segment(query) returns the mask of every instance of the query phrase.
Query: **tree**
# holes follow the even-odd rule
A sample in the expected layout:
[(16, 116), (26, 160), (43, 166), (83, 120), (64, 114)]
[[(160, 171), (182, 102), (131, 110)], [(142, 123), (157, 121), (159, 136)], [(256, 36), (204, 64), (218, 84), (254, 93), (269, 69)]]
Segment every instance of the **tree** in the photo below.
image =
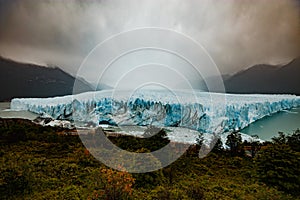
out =
[(218, 138), (212, 149), (212, 152), (217, 153), (218, 153), (222, 152), (224, 148), (223, 149), (223, 144), (220, 138)]
[(273, 143), (278, 144), (286, 144), (287, 140), (286, 135), (282, 132), (278, 132), (279, 136), (277, 137), (273, 137), (272, 139)]
[(129, 199), (131, 196), (133, 191), (132, 187), (134, 183), (134, 179), (131, 174), (125, 171), (120, 171), (109, 169), (103, 168), (101, 171), (101, 175), (103, 178), (102, 180), (103, 184), (103, 188), (99, 190), (94, 192), (92, 199), (99, 199), (112, 200), (125, 199)]
[(233, 132), (231, 133), (227, 136), (226, 146), (227, 145), (230, 149), (230, 151), (232, 156), (237, 156), (242, 154), (243, 153), (242, 142), (241, 134), (237, 132)]
[(151, 125), (145, 130), (143, 136), (146, 137), (141, 139), (144, 145), (144, 147), (152, 151), (156, 151), (156, 150), (160, 149), (166, 145), (169, 144), (170, 141), (165, 130), (161, 128), (156, 127)]
[(204, 138), (204, 134), (203, 133), (199, 133), (198, 137), (196, 139), (196, 145), (200, 147), (201, 149), (202, 144), (203, 146)]
[(251, 157), (254, 158), (260, 150), (262, 145), (261, 144), (259, 141), (252, 141), (251, 143), (250, 141), (251, 151)]
[(285, 133), (281, 132), (277, 133), (280, 135), (272, 138), (273, 143), (278, 144), (285, 144), (289, 146), (295, 151), (299, 152), (300, 150), (300, 129), (296, 129), (291, 135), (286, 135)]
[(300, 152), (300, 129), (298, 129), (294, 131), (292, 135), (287, 136), (287, 144), (295, 151)]
[(261, 151), (256, 158), (257, 170), (260, 179), (268, 185), (275, 186), (282, 190), (291, 194), (298, 195), (300, 194), (300, 153), (292, 150), (288, 145), (275, 143), (268, 146), (267, 145), (267, 149)]
[(243, 145), (248, 147), (251, 147), (246, 149), (246, 150), (250, 151), (252, 159), (253, 158), (254, 158), (260, 150), (262, 145), (260, 141), (258, 141), (259, 137), (256, 135), (254, 135), (250, 136), (254, 139), (253, 140), (248, 142), (249, 141), (244, 141)]
[(191, 145), (186, 152), (186, 155), (192, 157), (197, 157), (199, 156), (199, 152), (201, 148), (202, 146), (203, 148), (204, 138), (203, 133), (199, 133), (199, 134), (196, 139), (196, 143), (195, 145)]
[(30, 180), (28, 173), (22, 169), (18, 168), (10, 168), (2, 170), (1, 169), (0, 178), (0, 194), (4, 194), (5, 195), (1, 198), (7, 199), (11, 198), (15, 195), (22, 195), (27, 192), (30, 191), (30, 184), (29, 180)]

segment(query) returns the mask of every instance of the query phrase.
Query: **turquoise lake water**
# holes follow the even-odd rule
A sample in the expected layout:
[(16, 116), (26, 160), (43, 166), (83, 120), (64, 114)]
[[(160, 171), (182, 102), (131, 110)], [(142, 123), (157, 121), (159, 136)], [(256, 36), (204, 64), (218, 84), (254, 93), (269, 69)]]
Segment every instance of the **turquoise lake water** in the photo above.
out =
[(0, 118), (19, 118), (32, 120), (39, 116), (38, 115), (30, 112), (28, 111), (18, 111), (8, 110), (10, 107), (10, 103), (8, 102), (0, 102)]
[(300, 108), (296, 108), (294, 109), (280, 112), (268, 117), (266, 117), (251, 124), (249, 126), (239, 132), (241, 132), (250, 135), (258, 135), (261, 139), (265, 140), (269, 140), (273, 137), (278, 135), (278, 132), (291, 133), (297, 129), (299, 128), (300, 130)]

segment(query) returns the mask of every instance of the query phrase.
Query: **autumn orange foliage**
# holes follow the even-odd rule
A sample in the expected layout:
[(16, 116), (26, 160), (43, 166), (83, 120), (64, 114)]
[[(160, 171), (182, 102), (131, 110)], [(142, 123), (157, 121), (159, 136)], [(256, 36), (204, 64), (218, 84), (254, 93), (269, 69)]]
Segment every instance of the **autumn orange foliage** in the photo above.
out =
[(134, 183), (134, 179), (130, 173), (126, 172), (124, 168), (120, 167), (119, 166), (119, 171), (108, 168), (104, 168), (100, 170), (103, 184), (104, 188), (98, 191), (95, 191), (94, 198), (92, 199), (103, 199), (108, 200), (125, 199), (129, 199), (132, 195), (133, 190), (132, 187)]

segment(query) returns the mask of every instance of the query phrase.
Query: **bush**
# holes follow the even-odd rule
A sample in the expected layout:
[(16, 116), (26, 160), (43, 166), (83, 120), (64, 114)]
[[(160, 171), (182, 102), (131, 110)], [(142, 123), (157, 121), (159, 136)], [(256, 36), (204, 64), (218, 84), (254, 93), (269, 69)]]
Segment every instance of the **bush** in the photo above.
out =
[(130, 173), (123, 171), (118, 171), (105, 168), (101, 170), (101, 175), (103, 179), (102, 180), (101, 179), (103, 188), (100, 189), (94, 193), (92, 199), (99, 199), (114, 200), (125, 199), (129, 199), (132, 195), (133, 190), (132, 187), (134, 183), (134, 179)]
[(191, 184), (187, 190), (187, 193), (190, 199), (199, 200), (205, 199), (204, 198), (204, 188), (199, 184), (192, 184), (192, 186)]
[(291, 194), (296, 194), (296, 195), (300, 194), (300, 153), (292, 150), (288, 145), (282, 144), (275, 144), (269, 145), (266, 149), (261, 152), (256, 159), (258, 170), (258, 174), (260, 179), (267, 184), (271, 186), (276, 186), (281, 190), (287, 192)]
[(30, 186), (28, 178), (26, 174), (26, 173), (21, 170), (12, 168), (13, 169), (6, 169), (2, 171), (1, 170), (0, 183), (0, 193), (4, 199), (5, 196), (10, 197), (16, 195), (21, 195), (25, 193), (26, 191), (30, 191)]
[(151, 191), (149, 200), (150, 199), (155, 200), (177, 200), (188, 199), (187, 196), (185, 196), (183, 191), (179, 189), (175, 188), (175, 189), (170, 188), (161, 186), (158, 186), (158, 187)]

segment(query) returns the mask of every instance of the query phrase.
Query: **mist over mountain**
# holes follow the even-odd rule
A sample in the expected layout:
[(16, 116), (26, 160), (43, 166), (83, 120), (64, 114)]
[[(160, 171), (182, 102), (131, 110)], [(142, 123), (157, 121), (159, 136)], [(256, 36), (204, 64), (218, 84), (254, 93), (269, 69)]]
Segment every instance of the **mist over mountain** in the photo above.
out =
[[(75, 78), (58, 67), (48, 67), (31, 64), (21, 63), (1, 57), (0, 58), (0, 101), (7, 101), (17, 97), (50, 97), (68, 95), (72, 94)], [(231, 76), (227, 75), (222, 76), (227, 94), (228, 93), (250, 93), (273, 94), (293, 94), (300, 95), (300, 57), (299, 57), (284, 65), (270, 65), (264, 64), (256, 65), (245, 70), (239, 72)], [(77, 89), (76, 93), (96, 90), (113, 89), (110, 85), (89, 83), (82, 79), (77, 79), (76, 88)], [(206, 84), (200, 80), (199, 82), (204, 85)]]
[[(75, 79), (74, 77), (57, 67), (47, 67), (30, 64), (20, 63), (1, 57), (0, 58), (0, 101), (8, 101), (13, 98), (20, 97), (50, 97), (68, 95), (73, 93), (73, 87)], [(77, 80), (78, 92), (83, 92), (92, 90), (92, 87), (86, 82), (83, 79)]]
[(300, 56), (287, 64), (281, 66), (267, 65), (266, 64), (256, 65), (240, 72), (232, 76), (228, 79), (224, 81), (225, 86), (228, 93), (249, 93), (284, 94), (293, 94), (300, 95)]

